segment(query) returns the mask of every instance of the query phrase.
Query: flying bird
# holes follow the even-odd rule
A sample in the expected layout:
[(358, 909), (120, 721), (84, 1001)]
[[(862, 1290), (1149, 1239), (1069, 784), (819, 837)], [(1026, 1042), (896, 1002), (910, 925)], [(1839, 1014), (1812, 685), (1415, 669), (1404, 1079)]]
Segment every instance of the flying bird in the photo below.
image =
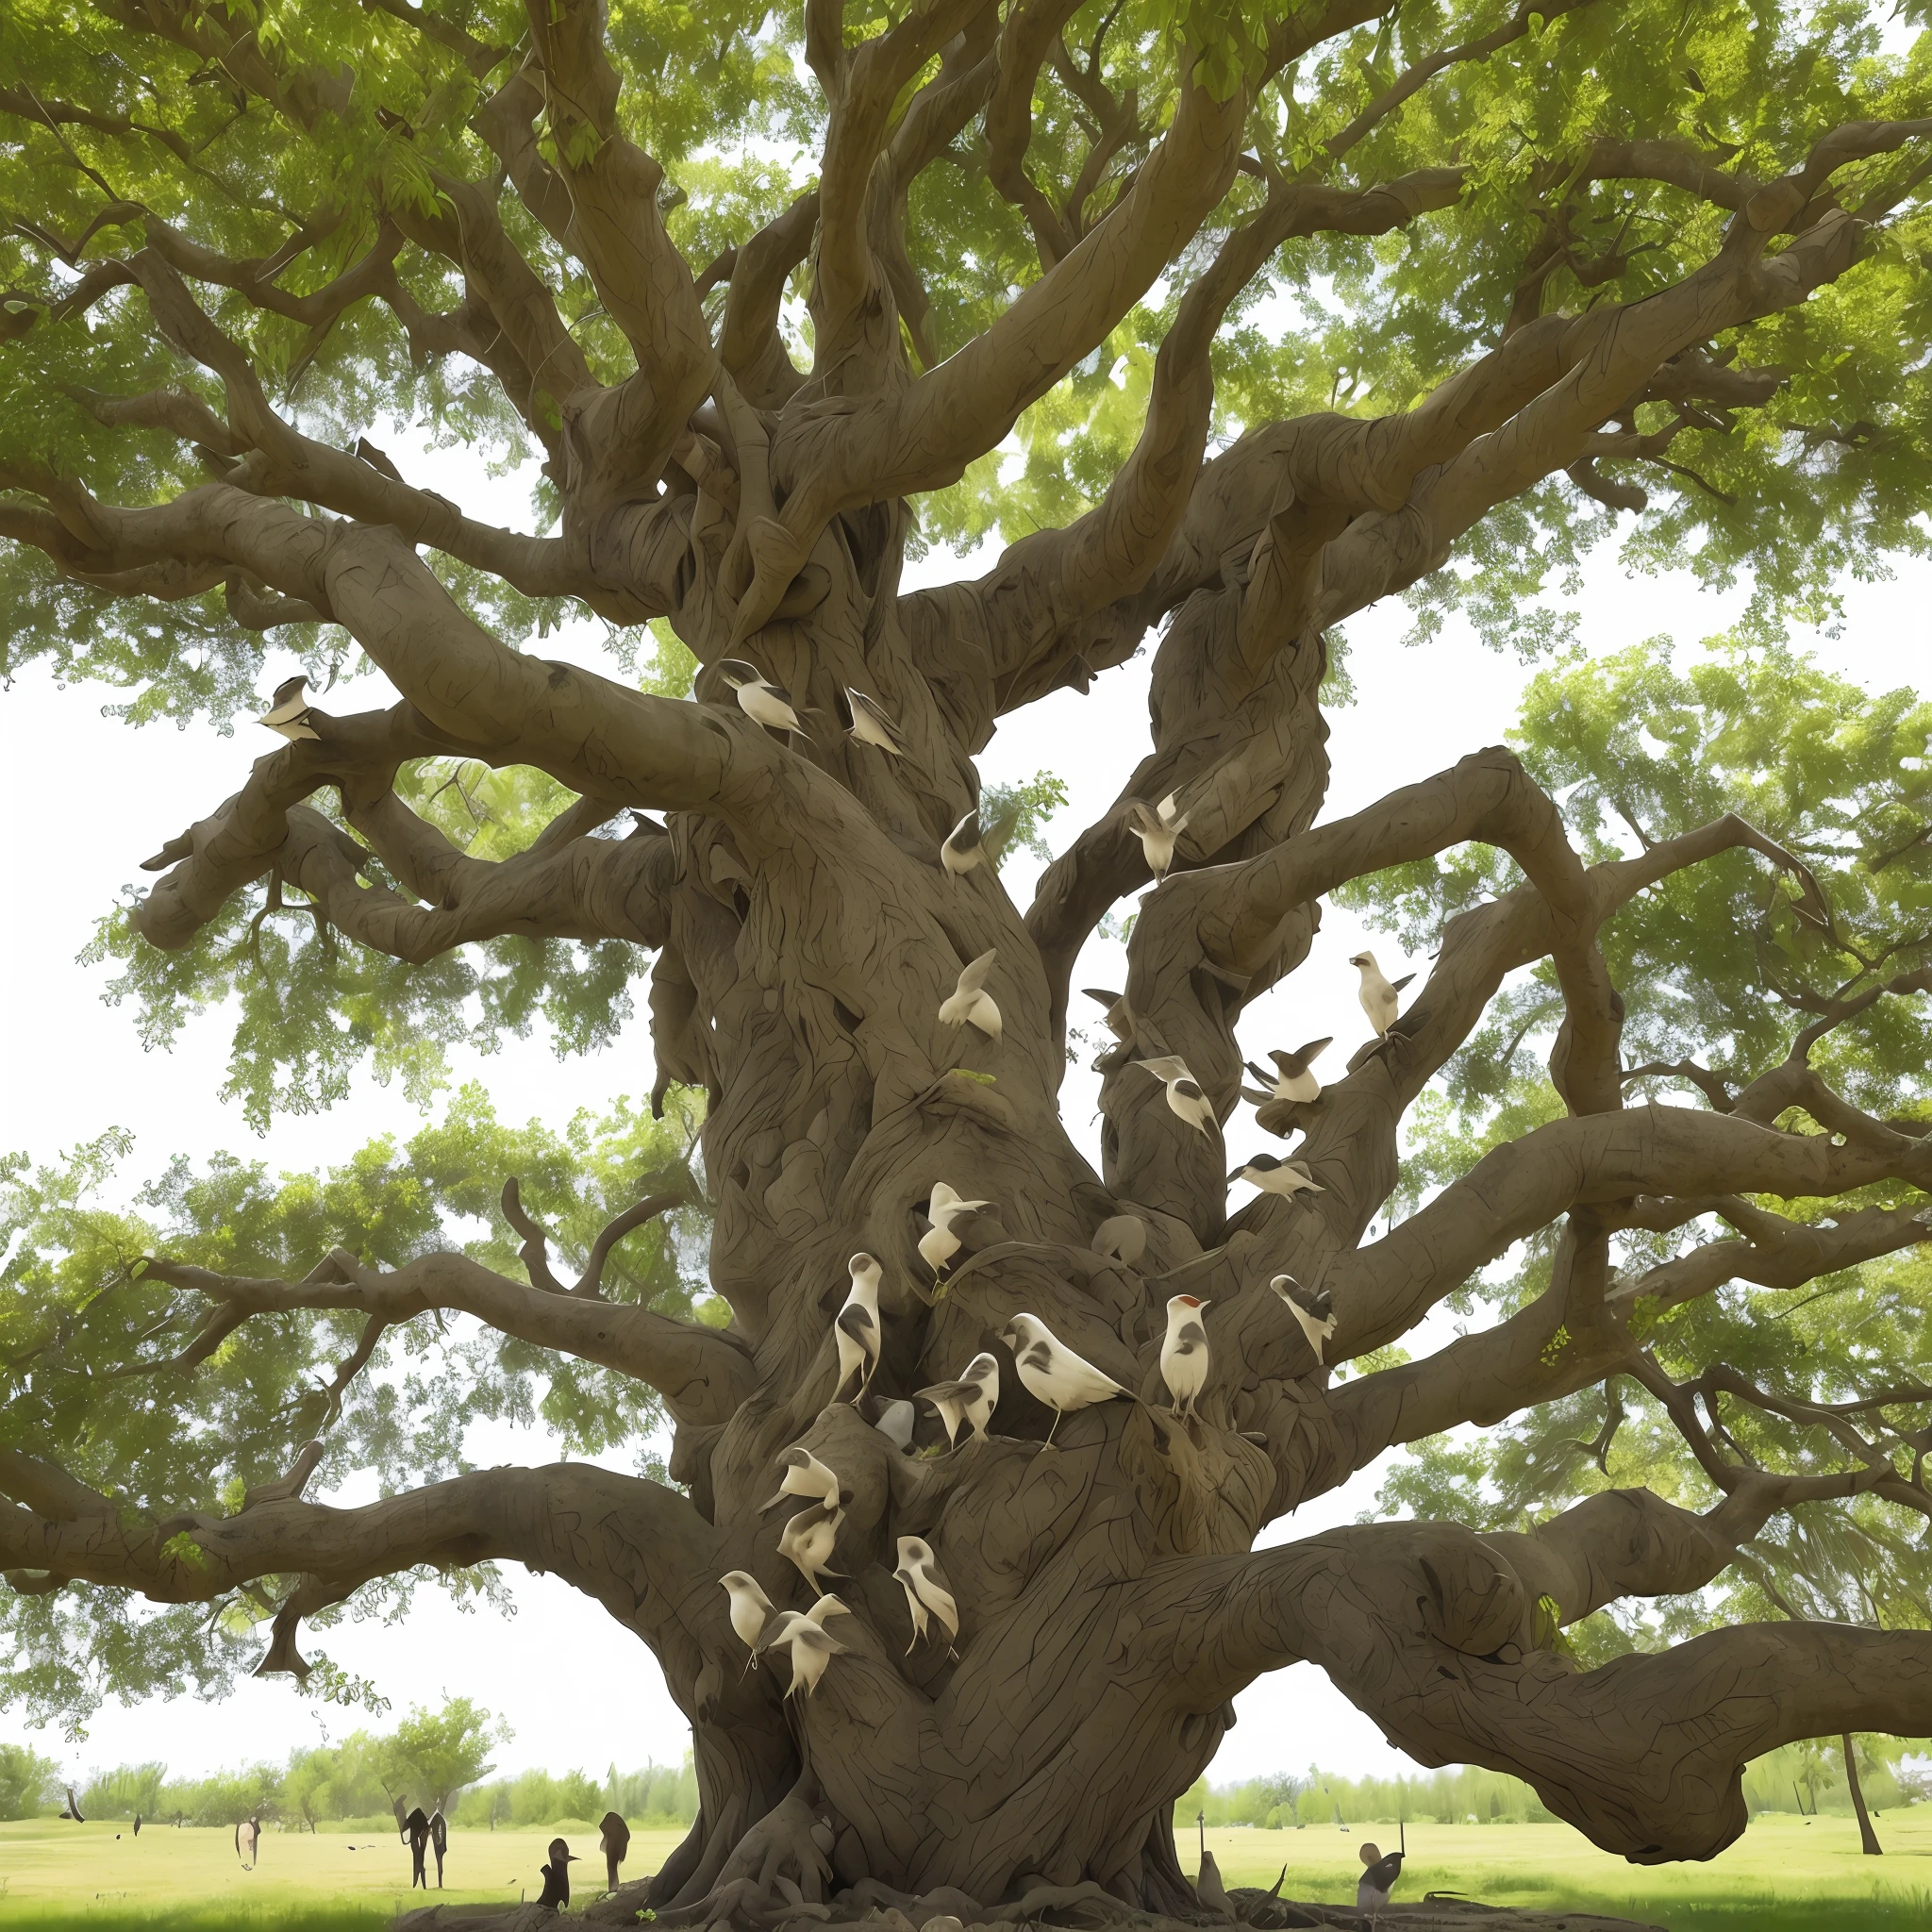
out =
[(1291, 1199), (1297, 1194), (1327, 1191), (1319, 1184), (1314, 1182), (1305, 1162), (1283, 1160), (1273, 1155), (1262, 1153), (1254, 1156), (1228, 1175), (1229, 1183), (1244, 1179), (1265, 1193)]
[(306, 698), (307, 676), (297, 675), (286, 680), (275, 688), (269, 709), (255, 721), (291, 741), (319, 740), (320, 735), (313, 727), (309, 707)]
[(1321, 1082), (1309, 1070), (1312, 1062), (1333, 1042), (1331, 1036), (1309, 1041), (1294, 1053), (1272, 1049), (1268, 1057), (1277, 1068), (1276, 1075), (1270, 1076), (1253, 1062), (1247, 1062), (1247, 1070), (1271, 1090), (1269, 1098), (1307, 1104), (1319, 1099), (1322, 1091)]
[(866, 1391), (879, 1359), (881, 1345), (877, 1304), (882, 1270), (876, 1258), (862, 1251), (850, 1257), (851, 1288), (836, 1320), (835, 1330), (839, 1359), (839, 1379), (832, 1397), (836, 1403), (856, 1374), (859, 1380), (851, 1400), (856, 1403)]
[(1002, 1022), (998, 1007), (984, 988), (998, 955), (996, 947), (978, 957), (960, 970), (955, 991), (940, 1007), (938, 1018), (941, 1024), (956, 1026), (970, 1024), (996, 1042), (1001, 1039)]
[(1360, 980), (1358, 997), (1365, 1014), (1377, 1034), (1386, 1037), (1398, 1012), (1400, 991), (1416, 976), (1411, 973), (1391, 983), (1384, 974), (1372, 952), (1365, 951), (1350, 958), (1349, 963), (1359, 969)]
[(904, 756), (907, 747), (903, 734), (896, 723), (875, 700), (857, 689), (846, 687), (838, 694), (838, 708), (842, 727), (857, 742), (872, 745), (896, 758)]
[(746, 1571), (735, 1570), (720, 1576), (719, 1581), (729, 1596), (729, 1616), (734, 1632), (752, 1653), (745, 1670), (756, 1670), (759, 1641), (774, 1613), (774, 1606), (758, 1582)]
[(757, 724), (773, 729), (808, 735), (794, 709), (788, 690), (765, 678), (756, 666), (744, 660), (726, 658), (718, 661), (718, 673), (736, 693), (741, 710)]
[(907, 1656), (928, 1635), (929, 1619), (936, 1619), (945, 1630), (949, 1656), (957, 1659), (956, 1642), (958, 1627), (958, 1604), (928, 1543), (915, 1536), (901, 1536), (897, 1541), (899, 1566), (893, 1574), (906, 1594), (914, 1630), (913, 1641), (908, 1645)]
[(820, 1503), (795, 1514), (786, 1524), (777, 1546), (780, 1554), (792, 1563), (815, 1591), (822, 1591), (822, 1576), (843, 1574), (828, 1568), (844, 1511), (841, 1506)]
[(980, 1353), (972, 1359), (959, 1378), (936, 1384), (915, 1391), (916, 1399), (927, 1402), (936, 1409), (947, 1432), (949, 1446), (956, 1446), (961, 1424), (968, 1425), (974, 1440), (987, 1440), (988, 1424), (999, 1399), (999, 1370), (997, 1358), (989, 1353)]
[(954, 1220), (991, 1205), (986, 1200), (965, 1200), (947, 1183), (941, 1180), (934, 1183), (927, 1205), (927, 1215), (933, 1225), (918, 1241), (918, 1252), (938, 1275), (962, 1245), (961, 1238), (953, 1231)]
[(1158, 1364), (1177, 1417), (1193, 1418), (1195, 1404), (1207, 1382), (1209, 1367), (1208, 1340), (1200, 1313), (1209, 1303), (1185, 1292), (1169, 1298), (1167, 1305), (1167, 1327)]
[(978, 805), (962, 817), (941, 844), (941, 859), (945, 872), (955, 876), (962, 876), (989, 858), (996, 867), (1004, 847), (1018, 822), (1018, 807), (1009, 807), (996, 815), (991, 824), (983, 824)]
[(841, 1485), (839, 1475), (801, 1445), (793, 1445), (780, 1452), (775, 1460), (786, 1470), (779, 1491), (759, 1506), (759, 1514), (767, 1512), (790, 1496), (802, 1496), (832, 1505), (837, 1505)]
[(1171, 793), (1154, 809), (1139, 799), (1129, 801), (1130, 827), (1140, 841), (1146, 863), (1157, 881), (1164, 878), (1172, 864), (1177, 838), (1189, 824), (1189, 814), (1177, 812), (1176, 796)]
[(1013, 1315), (999, 1338), (1015, 1355), (1017, 1372), (1024, 1387), (1039, 1401), (1056, 1411), (1047, 1441), (1050, 1445), (1060, 1416), (1130, 1392), (1062, 1343), (1040, 1318), (1024, 1312)]
[(1358, 1855), (1366, 1868), (1358, 1882), (1357, 1911), (1369, 1913), (1372, 1932), (1379, 1918), (1380, 1911), (1388, 1907), (1393, 1887), (1400, 1877), (1406, 1856), (1406, 1826), (1398, 1826), (1402, 1833), (1404, 1848), (1384, 1857), (1373, 1841), (1362, 1844)]
[(1133, 1062), (1162, 1081), (1166, 1085), (1168, 1105), (1173, 1112), (1184, 1122), (1205, 1135), (1212, 1135), (1217, 1125), (1212, 1107), (1183, 1059), (1176, 1056), (1160, 1056)]
[(1103, 1221), (1091, 1238), (1091, 1246), (1097, 1255), (1135, 1269), (1145, 1256), (1147, 1235), (1146, 1224), (1138, 1215), (1121, 1214)]
[(1331, 1291), (1324, 1288), (1316, 1293), (1307, 1290), (1291, 1275), (1284, 1274), (1273, 1277), (1270, 1286), (1294, 1317), (1320, 1365), (1324, 1364), (1324, 1349), (1336, 1328)]

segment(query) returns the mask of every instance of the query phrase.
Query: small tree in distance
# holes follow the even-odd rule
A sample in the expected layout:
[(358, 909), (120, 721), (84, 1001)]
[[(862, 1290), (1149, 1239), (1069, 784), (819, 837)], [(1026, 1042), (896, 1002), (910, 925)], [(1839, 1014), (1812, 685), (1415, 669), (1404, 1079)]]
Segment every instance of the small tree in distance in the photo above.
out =
[(421, 1803), (425, 1810), (447, 1812), (456, 1792), (486, 1776), (494, 1768), (487, 1755), (493, 1745), (510, 1740), (509, 1726), (465, 1697), (447, 1698), (439, 1709), (414, 1706), (379, 1747), (383, 1782), (391, 1796)]

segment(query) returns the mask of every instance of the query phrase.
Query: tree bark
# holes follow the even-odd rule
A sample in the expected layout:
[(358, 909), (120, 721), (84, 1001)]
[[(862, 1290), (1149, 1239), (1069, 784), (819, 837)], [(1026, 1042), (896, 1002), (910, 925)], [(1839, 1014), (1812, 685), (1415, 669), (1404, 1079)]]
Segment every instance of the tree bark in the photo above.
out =
[(1853, 1735), (1847, 1730), (1840, 1738), (1847, 1785), (1859, 1828), (1862, 1854), (1868, 1856), (1883, 1856), (1883, 1848), (1878, 1840), (1866, 1806), (1859, 1778)]

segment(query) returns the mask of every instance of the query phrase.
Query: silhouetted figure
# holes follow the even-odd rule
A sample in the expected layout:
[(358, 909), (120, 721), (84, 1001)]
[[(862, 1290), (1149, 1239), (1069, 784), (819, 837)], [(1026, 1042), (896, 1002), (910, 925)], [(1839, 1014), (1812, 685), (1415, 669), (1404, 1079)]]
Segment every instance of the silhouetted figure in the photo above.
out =
[(544, 1884), (538, 1904), (559, 1910), (567, 1908), (570, 1899), (568, 1864), (576, 1860), (569, 1852), (566, 1840), (558, 1838), (552, 1840), (548, 1848), (550, 1862), (540, 1868)]
[(438, 1889), (443, 1889), (443, 1867), (448, 1839), (448, 1824), (440, 1808), (431, 1815), (428, 1824), (430, 1842), (433, 1849), (438, 1870)]
[(420, 1885), (426, 1890), (425, 1854), (431, 1836), (430, 1822), (420, 1807), (410, 1809), (405, 1822), (412, 1858), (411, 1890)]
[(403, 1798), (399, 1795), (391, 1800), (392, 1811), (397, 1824), (399, 1840), (406, 1841), (408, 1836), (408, 1828)]
[(236, 1848), (245, 1869), (252, 1871), (256, 1867), (261, 1825), (258, 1817), (252, 1817), (237, 1824), (235, 1836)]
[(132, 1829), (134, 1836), (139, 1837), (142, 1827), (142, 1820), (141, 1814), (137, 1813), (134, 1818)]
[(66, 1808), (59, 1814), (62, 1819), (72, 1822), (85, 1822), (84, 1816), (80, 1811), (72, 1786), (64, 1787), (66, 1797)]
[(608, 1889), (614, 1891), (620, 1884), (620, 1867), (626, 1856), (630, 1835), (629, 1828), (623, 1817), (611, 1810), (602, 1819), (600, 1845), (606, 1858)]

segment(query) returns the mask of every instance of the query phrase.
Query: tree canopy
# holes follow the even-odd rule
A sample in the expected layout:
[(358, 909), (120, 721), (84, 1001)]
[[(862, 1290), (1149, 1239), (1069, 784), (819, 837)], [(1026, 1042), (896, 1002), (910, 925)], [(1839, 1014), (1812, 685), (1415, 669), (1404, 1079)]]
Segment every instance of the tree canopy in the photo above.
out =
[[(105, 914), (97, 943), (154, 1045), (216, 1002), (238, 1012), (229, 1087), (253, 1125), (338, 1102), (362, 1067), (432, 1095), (451, 1047), (544, 1026), (567, 1056), (650, 1030), (649, 1095), (517, 1128), (466, 1090), (439, 1124), (308, 1176), (188, 1152), (108, 1210), (122, 1138), (5, 1170), (0, 1434), (8, 1694), (73, 1724), (95, 1699), (287, 1672), (344, 1702), (375, 1697), (301, 1633), (438, 1579), (486, 1592), (505, 1561), (560, 1574), (651, 1646), (691, 1724), (700, 1811), (687, 1844), (628, 1904), (774, 1929), (793, 1907), (929, 1895), (994, 1911), (1089, 1880), (1134, 1912), (1191, 1907), (1171, 1822), (1255, 1675), (1310, 1657), (1415, 1757), (1521, 1774), (1552, 1810), (1636, 1859), (1708, 1856), (1744, 1828), (1743, 1763), (1822, 1735), (1932, 1731), (1926, 1300), (1932, 886), (1925, 703), (1853, 685), (1799, 648), (1856, 580), (1925, 547), (1932, 39), (1869, 6), (975, 0), (675, 8), (625, 0), (20, 0), (0, 23), (0, 588), (7, 663), (108, 689), (131, 724), (264, 712), (282, 746), (211, 781), (208, 817), (138, 831), (148, 885)], [(1453, 614), (1541, 665), (1512, 740), (1331, 817), (1324, 708), (1354, 700), (1344, 626), (1398, 597), (1426, 650)], [(1023, 910), (997, 869), (1066, 796), (1050, 772), (1001, 791), (977, 765), (1002, 719), (1150, 655), (1149, 738), (1107, 809), (1052, 856)], [(1307, 959), (1324, 900), (1345, 902), (1429, 967), (1412, 991), (1363, 985), (1368, 1035), (1278, 1088), (1242, 1015)], [(1580, 564), (1596, 550), (1750, 593), (1727, 638), (1589, 657), (1574, 637)], [(1139, 895), (1102, 1054), (1098, 1171), (1059, 1117), (1077, 961)], [(1395, 1450), (1381, 1522), (1254, 1551), (1259, 1529)], [(408, 479), (425, 439), (530, 491), (515, 525)], [(470, 1424), (541, 1416), (581, 1461), (472, 1469)], [(986, 1356), (1001, 1378), (991, 1430), (955, 1446), (930, 1395)], [(1296, 1162), (1230, 1207), (1235, 1137), (1274, 1135)], [(786, 1520), (766, 1514), (776, 1466), (827, 1488)], [(1463, 1331), (1415, 1359), (1403, 1344), (1444, 1307)], [(908, 588), (907, 560), (958, 549), (954, 578)], [(1183, 1405), (1170, 1342), (1208, 1364)], [(317, 1501), (371, 1472), (373, 1501)]]

